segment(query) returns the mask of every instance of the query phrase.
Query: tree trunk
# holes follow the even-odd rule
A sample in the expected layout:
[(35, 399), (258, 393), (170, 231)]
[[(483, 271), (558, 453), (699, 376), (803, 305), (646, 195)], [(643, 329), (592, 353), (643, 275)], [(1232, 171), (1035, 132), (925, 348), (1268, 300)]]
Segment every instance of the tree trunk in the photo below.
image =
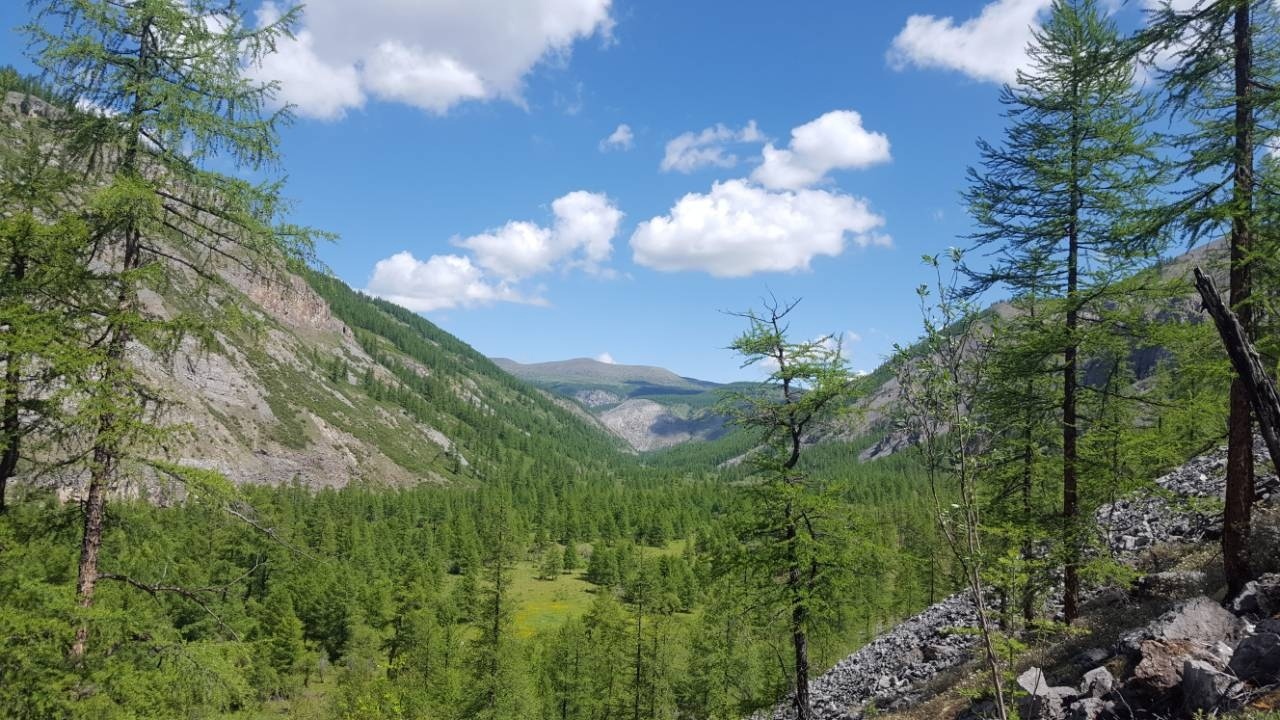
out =
[[(1079, 218), (1082, 204), (1079, 180), (1081, 173), (1079, 162), (1080, 133), (1074, 116), (1071, 128), (1070, 189), (1068, 225), (1067, 292), (1066, 328), (1067, 340), (1064, 356), (1062, 413), (1063, 417), (1063, 518), (1067, 557), (1064, 569), (1064, 593), (1063, 606), (1064, 620), (1069, 624), (1078, 617), (1079, 583), (1078, 568), (1079, 562), (1078, 533), (1078, 426), (1077, 403), (1079, 342), (1077, 336), (1078, 321), (1079, 243)], [(1079, 108), (1078, 89), (1073, 81), (1072, 92), (1072, 108)]]
[(1213, 319), (1239, 379), (1245, 387), (1254, 413), (1276, 470), (1280, 474), (1280, 396), (1274, 383), (1268, 375), (1259, 354), (1247, 337), (1237, 317), (1223, 302), (1212, 280), (1198, 266), (1194, 271), (1197, 288), (1204, 302), (1204, 308)]
[(808, 678), (809, 674), (808, 641), (806, 632), (804, 628), (807, 621), (807, 608), (802, 602), (794, 604), (792, 612), (792, 640), (795, 658), (795, 676), (796, 680), (795, 703), (797, 720), (814, 720), (810, 695)]
[[(99, 573), (99, 556), (102, 540), (106, 492), (116, 475), (120, 456), (119, 422), (115, 413), (107, 410), (100, 418), (92, 454), (89, 482), (85, 498), (83, 532), (77, 579), (77, 597), (79, 606), (86, 609), (92, 606)], [(123, 320), (116, 320), (110, 331), (102, 384), (115, 402), (128, 391), (123, 382), (125, 356), (130, 336), (129, 330)], [(140, 262), (140, 239), (137, 231), (129, 230), (122, 265), (126, 273), (137, 269)], [(77, 628), (70, 655), (73, 662), (79, 663), (85, 655), (89, 626), (83, 620)], [(127, 314), (135, 301), (129, 279), (124, 279), (118, 292), (115, 311), (121, 316)]]
[[(1229, 302), (1238, 317), (1245, 340), (1253, 340), (1253, 315), (1250, 303), (1251, 287), (1251, 231), (1250, 222), (1253, 210), (1253, 140), (1254, 122), (1251, 93), (1252, 46), (1250, 20), (1251, 3), (1237, 0), (1234, 23), (1235, 135), (1235, 159), (1231, 237)], [(1228, 599), (1235, 598), (1251, 577), (1248, 546), (1254, 488), (1253, 439), (1249, 393), (1243, 379), (1235, 378), (1231, 384), (1226, 487), (1222, 543)]]

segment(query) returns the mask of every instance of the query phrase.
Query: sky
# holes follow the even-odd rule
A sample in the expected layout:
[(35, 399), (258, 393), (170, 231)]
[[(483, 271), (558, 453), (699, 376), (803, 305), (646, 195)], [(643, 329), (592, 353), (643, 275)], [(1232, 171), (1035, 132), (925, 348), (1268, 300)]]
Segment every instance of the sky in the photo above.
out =
[[(920, 256), (963, 245), (970, 228), (961, 196), (979, 137), (1000, 139), (1000, 85), (1013, 79), (1035, 24), (1044, 19), (1050, 0), (807, 0), (803, 2), (622, 0), (309, 0), (295, 36), (251, 73), (281, 83), (280, 101), (293, 104), (297, 120), (282, 131), (282, 151), (293, 220), (338, 234), (317, 253), (327, 268), (349, 284), (417, 311), (485, 354), (532, 362), (581, 357), (666, 367), (685, 376), (721, 381), (759, 377), (725, 348), (746, 326), (732, 313), (759, 307), (763, 299), (800, 300), (791, 318), (796, 339), (838, 335), (855, 370), (870, 371), (920, 332), (916, 286), (931, 280)], [(27, 69), (21, 37), (11, 32), (0, 60)], [(26, 21), (25, 2), (0, 5), (0, 23), (13, 28)], [(280, 9), (270, 2), (254, 7), (254, 22), (270, 22)], [(1115, 3), (1113, 11), (1134, 23), (1141, 3)]]

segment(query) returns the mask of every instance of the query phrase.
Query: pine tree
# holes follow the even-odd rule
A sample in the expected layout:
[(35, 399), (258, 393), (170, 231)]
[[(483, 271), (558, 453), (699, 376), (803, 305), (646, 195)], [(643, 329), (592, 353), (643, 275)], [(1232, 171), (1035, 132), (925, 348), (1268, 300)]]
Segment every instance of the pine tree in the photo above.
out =
[[(105, 0), (36, 0), (36, 20), (27, 27), (37, 63), (78, 101), (96, 109), (72, 127), (73, 138), (95, 165), (101, 187), (89, 201), (95, 237), (110, 268), (103, 278), (111, 288), (97, 312), (102, 319), (101, 354), (81, 407), (82, 422), (92, 435), (76, 596), (83, 607), (91, 607), (99, 576), (106, 494), (134, 458), (145, 457), (146, 444), (157, 439), (157, 431), (147, 414), (153, 393), (130, 365), (125, 352), (132, 341), (169, 350), (199, 323), (192, 317), (160, 317), (138, 302), (142, 288), (194, 283), (187, 296), (210, 298), (220, 267), (237, 265), (255, 272), (269, 272), (290, 258), (306, 254), (310, 236), (277, 227), (274, 216), (281, 207), (276, 183), (254, 184), (211, 169), (215, 164), (257, 171), (269, 168), (275, 157), (277, 127), (287, 114), (266, 111), (276, 87), (251, 81), (242, 74), (243, 64), (259, 61), (289, 29), (297, 12), (287, 12), (278, 21), (252, 29), (238, 4), (215, 0), (138, 0), (127, 4)], [(79, 626), (70, 654), (74, 660), (85, 656), (89, 627)], [(180, 468), (167, 466), (172, 475), (183, 476)]]
[(577, 570), (580, 566), (580, 560), (577, 552), (576, 541), (571, 537), (566, 540), (561, 563), (564, 570), (570, 572)]
[(292, 601), (287, 592), (274, 592), (269, 594), (263, 608), (259, 631), (266, 660), (279, 679), (276, 690), (286, 693), (292, 688), (306, 660), (307, 654), (303, 636), (303, 626), (294, 611)]
[(852, 538), (849, 528), (842, 522), (838, 501), (830, 495), (824, 482), (806, 471), (800, 463), (805, 442), (828, 421), (849, 397), (852, 384), (837, 342), (829, 337), (810, 342), (792, 342), (788, 337), (788, 317), (796, 305), (768, 303), (761, 314), (753, 311), (742, 314), (750, 327), (730, 345), (743, 357), (744, 365), (763, 364), (770, 373), (760, 392), (726, 394), (723, 407), (740, 427), (759, 433), (760, 446), (747, 459), (756, 477), (739, 524), (740, 561), (750, 566), (760, 603), (783, 610), (793, 653), (793, 703), (799, 720), (811, 720), (814, 716), (809, 693), (810, 635), (832, 606), (838, 604), (851, 570), (848, 556)]
[[(1001, 146), (980, 142), (981, 168), (971, 170), (967, 200), (980, 230), (974, 237), (977, 247), (996, 251), (991, 267), (970, 269), (976, 292), (1001, 284), (1019, 297), (1032, 292), (1060, 301), (1060, 311), (1042, 317), (1044, 330), (1053, 338), (1046, 343), (1061, 359), (1062, 540), (1064, 549), (1064, 616), (1069, 623), (1078, 615), (1080, 567), (1084, 530), (1081, 526), (1079, 443), (1083, 425), (1078, 409), (1081, 383), (1082, 315), (1104, 312), (1113, 283), (1155, 257), (1159, 248), (1150, 235), (1140, 232), (1132, 211), (1146, 207), (1155, 184), (1153, 142), (1144, 131), (1143, 101), (1134, 86), (1132, 65), (1114, 60), (1121, 39), (1115, 26), (1093, 0), (1055, 0), (1045, 25), (1037, 31), (1028, 49), (1030, 64), (1001, 92), (1008, 122)], [(1093, 329), (1116, 330), (1103, 323), (1090, 323)]]
[(554, 580), (558, 578), (562, 569), (562, 552), (553, 547), (549, 547), (544, 553), (539, 566), (539, 575), (542, 580)]
[(519, 650), (513, 639), (512, 624), (514, 605), (510, 592), (517, 547), (509, 504), (498, 502), (486, 509), (482, 529), (484, 554), (482, 564), (485, 583), (480, 592), (480, 602), (474, 620), (478, 636), (472, 645), (470, 662), (472, 685), (471, 696), (467, 704), (467, 717), (489, 720), (505, 720), (522, 717), (526, 709), (524, 680), (514, 654)]
[[(1188, 7), (1165, 2), (1151, 12), (1147, 28), (1134, 37), (1129, 52), (1150, 61), (1160, 82), (1164, 107), (1180, 116), (1179, 128), (1168, 140), (1177, 154), (1173, 161), (1179, 186), (1174, 201), (1155, 212), (1154, 223), (1181, 226), (1192, 240), (1227, 231), (1230, 250), (1229, 302), (1251, 340), (1256, 339), (1255, 269), (1267, 261), (1266, 251), (1275, 247), (1257, 239), (1268, 196), (1274, 198), (1278, 188), (1262, 184), (1267, 174), (1258, 172), (1261, 152), (1272, 139), (1280, 106), (1280, 15), (1271, 0), (1202, 0)], [(1232, 382), (1229, 402), (1227, 475), (1222, 544), (1229, 599), (1239, 593), (1251, 576), (1248, 547), (1254, 490), (1253, 439), (1250, 401), (1242, 381)]]

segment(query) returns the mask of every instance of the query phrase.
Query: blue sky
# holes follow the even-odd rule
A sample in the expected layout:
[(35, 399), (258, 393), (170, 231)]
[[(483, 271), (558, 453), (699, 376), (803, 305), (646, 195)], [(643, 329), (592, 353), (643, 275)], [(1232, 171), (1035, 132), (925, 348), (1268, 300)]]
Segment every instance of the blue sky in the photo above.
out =
[[(311, 0), (297, 40), (256, 72), (280, 80), (300, 117), (283, 134), (284, 163), (297, 221), (338, 233), (341, 239), (320, 249), (320, 257), (343, 281), (397, 299), (487, 354), (529, 362), (606, 354), (619, 363), (660, 365), (689, 376), (721, 381), (751, 376), (725, 348), (743, 324), (722, 311), (751, 309), (766, 295), (801, 299), (792, 328), (799, 338), (844, 333), (853, 368), (871, 370), (895, 343), (916, 337), (919, 322), (914, 287), (928, 279), (919, 257), (958, 243), (969, 228), (959, 194), (979, 136), (999, 138), (999, 85), (1023, 59), (1022, 47), (1049, 0), (925, 0), (785, 3), (646, 0), (424, 0), (420, 2)], [(12, 27), (24, 21), (23, 3), (4, 3), (0, 21)], [(21, 41), (13, 34), (0, 59), (23, 66)]]

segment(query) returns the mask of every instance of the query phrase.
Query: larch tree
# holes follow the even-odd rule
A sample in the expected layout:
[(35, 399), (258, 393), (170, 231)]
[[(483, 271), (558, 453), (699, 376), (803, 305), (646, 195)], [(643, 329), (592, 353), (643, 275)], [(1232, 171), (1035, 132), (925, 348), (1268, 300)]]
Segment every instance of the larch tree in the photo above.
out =
[[(1157, 210), (1153, 223), (1175, 225), (1186, 231), (1190, 242), (1225, 233), (1230, 240), (1229, 302), (1250, 340), (1257, 339), (1255, 271), (1269, 259), (1265, 252), (1275, 245), (1259, 241), (1258, 233), (1268, 200), (1275, 201), (1275, 178), (1259, 171), (1263, 152), (1279, 130), (1277, 115), (1280, 110), (1280, 14), (1272, 0), (1199, 0), (1191, 3), (1160, 3), (1149, 15), (1147, 27), (1132, 38), (1127, 56), (1145, 60), (1157, 80), (1164, 108), (1176, 115), (1168, 139), (1177, 182), (1175, 199)], [(1248, 543), (1255, 490), (1251, 406), (1245, 385), (1237, 378), (1232, 381), (1229, 403), (1227, 475), (1222, 544), (1229, 598), (1239, 593), (1250, 578)]]
[(1056, 300), (1057, 310), (1045, 313), (1041, 327), (1053, 337), (1047, 344), (1061, 363), (1060, 422), (1061, 426), (1064, 613), (1068, 623), (1078, 615), (1083, 530), (1081, 526), (1079, 441), (1083, 429), (1078, 408), (1081, 389), (1082, 345), (1087, 332), (1102, 330), (1108, 294), (1114, 283), (1156, 257), (1159, 247), (1152, 235), (1142, 232), (1133, 212), (1147, 206), (1158, 180), (1153, 141), (1144, 128), (1143, 98), (1135, 88), (1133, 65), (1114, 59), (1121, 40), (1116, 27), (1094, 0), (1056, 0), (1043, 27), (1037, 30), (1028, 48), (1029, 64), (1002, 93), (1007, 124), (1001, 144), (979, 141), (981, 165), (970, 170), (970, 186), (965, 195), (979, 230), (972, 236), (977, 250), (990, 254), (989, 267), (969, 267), (974, 292), (997, 286), (1010, 290), (1016, 299), (1032, 292)]
[(744, 366), (757, 365), (768, 370), (768, 376), (758, 392), (725, 394), (723, 406), (739, 427), (758, 434), (759, 446), (747, 457), (754, 476), (738, 525), (738, 561), (744, 565), (756, 586), (750, 591), (760, 605), (780, 611), (792, 648), (793, 702), (798, 719), (810, 720), (814, 717), (809, 691), (811, 633), (829, 614), (849, 585), (853, 536), (846, 510), (821, 477), (806, 471), (801, 462), (804, 445), (833, 419), (851, 397), (851, 378), (837, 340), (829, 336), (810, 341), (789, 340), (789, 317), (796, 305), (767, 302), (761, 312), (752, 311), (742, 314), (749, 327), (730, 347), (743, 357)]
[[(152, 471), (191, 482), (212, 479), (146, 456), (163, 431), (151, 415), (156, 394), (130, 361), (130, 348), (138, 344), (160, 352), (173, 351), (186, 335), (212, 341), (213, 307), (220, 307), (226, 320), (236, 316), (234, 301), (216, 302), (221, 270), (232, 267), (250, 274), (271, 273), (290, 260), (310, 255), (310, 233), (278, 223), (282, 205), (276, 180), (252, 181), (225, 173), (226, 167), (258, 178), (275, 167), (278, 126), (289, 117), (286, 109), (271, 111), (276, 85), (250, 79), (243, 70), (272, 51), (297, 18), (295, 9), (260, 27), (250, 26), (240, 5), (232, 0), (33, 0), (34, 20), (27, 28), (35, 59), (51, 80), (90, 111), (69, 129), (68, 143), (82, 152), (81, 162), (94, 169), (96, 189), (87, 200), (101, 298), (94, 309), (100, 328), (91, 340), (96, 361), (77, 411), (90, 439), (82, 460), (89, 478), (84, 493), (84, 523), (76, 589), (80, 606), (90, 608), (98, 581), (107, 493), (135, 466), (150, 465)], [(188, 302), (204, 305), (197, 313), (162, 314), (140, 301), (142, 290), (179, 286)], [(90, 627), (79, 624), (70, 655), (78, 663), (85, 655)]]

